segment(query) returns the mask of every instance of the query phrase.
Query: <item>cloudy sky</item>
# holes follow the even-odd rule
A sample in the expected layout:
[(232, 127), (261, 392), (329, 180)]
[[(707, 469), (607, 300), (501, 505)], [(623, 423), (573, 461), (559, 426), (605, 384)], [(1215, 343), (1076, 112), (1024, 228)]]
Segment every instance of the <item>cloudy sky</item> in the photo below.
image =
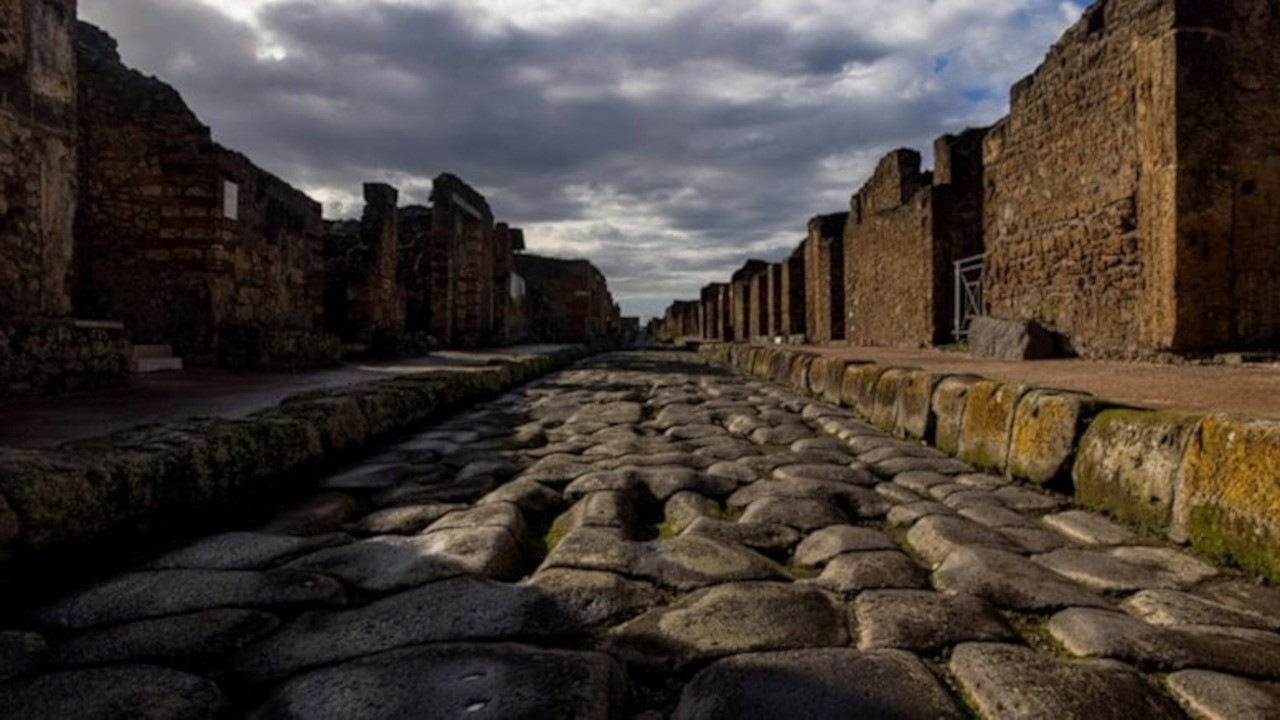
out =
[(674, 298), (695, 297), (703, 284), (724, 279), (749, 256), (777, 261), (797, 244), (811, 215), (842, 211), (882, 154), (901, 145), (926, 150), (937, 135), (992, 122), (1006, 112), (1008, 86), (1035, 67), (1058, 36), (1083, 11), (1083, 0), (206, 0), (80, 0), (81, 16), (117, 36), (125, 62), (176, 86), (220, 140), (323, 201), (329, 218), (358, 214), (361, 182), (386, 180), (400, 187), (403, 202), (426, 202), (431, 178), (445, 170), (459, 175), (486, 194), (498, 217), (525, 228), (531, 251), (592, 259), (605, 273), (626, 314), (655, 315)]

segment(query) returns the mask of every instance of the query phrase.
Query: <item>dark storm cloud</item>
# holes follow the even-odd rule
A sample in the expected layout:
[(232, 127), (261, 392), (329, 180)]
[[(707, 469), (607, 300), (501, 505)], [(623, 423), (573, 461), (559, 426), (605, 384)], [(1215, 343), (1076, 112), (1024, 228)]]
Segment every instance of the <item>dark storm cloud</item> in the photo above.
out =
[[(776, 261), (797, 242), (810, 215), (841, 210), (881, 152), (895, 146), (921, 143), (976, 117), (991, 118), (999, 100), (963, 96), (977, 88), (1003, 89), (974, 77), (951, 83), (936, 76), (1008, 61), (999, 55), (974, 59), (968, 46), (933, 56), (929, 39), (900, 46), (858, 25), (791, 24), (699, 3), (654, 21), (626, 23), (587, 19), (535, 27), (475, 22), (475, 14), (457, 6), (381, 1), (286, 0), (265, 6), (252, 26), (197, 1), (123, 0), (83, 8), (84, 13), (120, 38), (125, 60), (177, 86), (219, 139), (329, 202), (332, 210), (354, 212), (361, 181), (386, 179), (401, 185), (405, 202), (425, 202), (430, 177), (449, 170), (480, 187), (500, 216), (527, 228), (531, 249), (588, 257), (602, 267), (617, 294), (647, 309), (664, 297), (695, 296), (700, 285), (726, 276), (750, 254)], [(1031, 21), (1016, 6), (1008, 12), (1012, 28)]]

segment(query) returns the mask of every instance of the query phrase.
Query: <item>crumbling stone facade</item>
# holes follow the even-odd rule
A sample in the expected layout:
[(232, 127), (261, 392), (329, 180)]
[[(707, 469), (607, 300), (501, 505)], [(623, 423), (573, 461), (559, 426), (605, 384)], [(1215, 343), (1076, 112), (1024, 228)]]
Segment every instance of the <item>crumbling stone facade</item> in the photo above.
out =
[(394, 187), (378, 183), (366, 183), (363, 188), (365, 206), (360, 221), (340, 221), (329, 223), (325, 239), (326, 275), (325, 310), (327, 329), (349, 342), (372, 346), (385, 335), (400, 333), (406, 328), (407, 294), (399, 268), (403, 260), (399, 237), (398, 204), (399, 193)]
[(768, 283), (771, 266), (766, 265), (748, 279), (748, 289), (750, 297), (749, 320), (749, 338), (753, 340), (761, 340), (769, 336), (768, 324), (769, 312), (771, 302), (768, 290)]
[(1004, 319), (1032, 319), (1063, 335), (1076, 351), (1086, 355), (1132, 355), (1164, 350), (1185, 351), (1275, 343), (1280, 337), (1280, 94), (1280, 56), (1274, 40), (1280, 33), (1280, 7), (1266, 0), (1227, 0), (1207, 4), (1180, 0), (1109, 0), (1095, 4), (1052, 50), (1038, 70), (1012, 88), (1010, 116), (993, 129), (986, 143), (986, 267), (983, 283), (991, 314)]
[(702, 335), (701, 306), (700, 301), (677, 301), (667, 308), (663, 317), (654, 325), (652, 332), (655, 339), (662, 342), (681, 342), (700, 339)]
[(767, 271), (765, 293), (767, 300), (765, 335), (772, 340), (782, 334), (782, 281), (785, 263), (775, 263), (770, 265)]
[(707, 339), (723, 340), (723, 319), (720, 310), (720, 297), (722, 284), (712, 283), (702, 288), (700, 294), (702, 319), (703, 337)]
[(789, 340), (803, 337), (806, 332), (806, 293), (804, 248), (802, 244), (783, 262), (779, 295), (781, 324), (778, 330), (778, 334)]
[(530, 338), (538, 341), (562, 343), (596, 343), (617, 334), (620, 314), (609, 290), (604, 275), (587, 260), (567, 260), (528, 254), (516, 254), (515, 271), (525, 280), (529, 312)]
[(755, 321), (755, 330), (759, 327), (757, 304), (752, 295), (752, 282), (756, 275), (764, 273), (768, 264), (760, 260), (748, 260), (741, 268), (732, 275), (730, 285), (730, 304), (732, 320), (732, 338), (741, 341), (750, 341), (753, 336), (753, 313), (757, 313)]
[(135, 344), (169, 344), (188, 361), (213, 363), (220, 357), (243, 357), (240, 340), (279, 332), (317, 335), (323, 326), (323, 228), (320, 204), (216, 142), (172, 87), (123, 66), (114, 40), (98, 29), (81, 22), (77, 35), (80, 161), (80, 206), (76, 224), (77, 310), (83, 316), (122, 320)]
[(959, 136), (945, 136), (935, 141), (935, 173), (922, 172), (920, 154), (906, 149), (894, 151), (881, 160), (872, 179), (851, 199), (851, 212), (844, 230), (844, 281), (847, 312), (844, 335), (854, 345), (928, 346), (950, 341), (953, 305), (952, 262), (982, 251), (982, 130), (971, 130)]
[(805, 263), (805, 305), (807, 310), (806, 334), (810, 342), (823, 343), (845, 339), (845, 296), (846, 288), (843, 275), (846, 264), (843, 235), (849, 213), (836, 213), (812, 218), (808, 224), (808, 235), (803, 244)]
[(504, 345), (520, 342), (529, 335), (526, 282), (515, 270), (515, 254), (526, 250), (523, 229), (510, 227), (505, 223), (498, 223), (495, 227), (494, 237), (493, 294), (493, 344)]
[(493, 317), (494, 245), (494, 217), (485, 198), (477, 191), (453, 174), (442, 174), (433, 181), (430, 240), (430, 333), (448, 345), (459, 347), (477, 347), (492, 343)]

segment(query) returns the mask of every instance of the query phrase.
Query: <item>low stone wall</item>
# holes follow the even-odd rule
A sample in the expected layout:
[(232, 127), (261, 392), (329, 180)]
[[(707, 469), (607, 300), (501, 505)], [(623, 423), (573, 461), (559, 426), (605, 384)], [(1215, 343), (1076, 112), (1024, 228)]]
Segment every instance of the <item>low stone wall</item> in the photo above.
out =
[(101, 543), (195, 521), (214, 519), (254, 499), (269, 498), (304, 482), (363, 448), (396, 433), (416, 427), (434, 415), (462, 407), (562, 367), (591, 354), (586, 348), (570, 348), (548, 355), (528, 357), (470, 369), (397, 378), (299, 394), (244, 419), (203, 419), (137, 428), (94, 439), (68, 442), (52, 449), (0, 449), (0, 554), (11, 566), (29, 567), (42, 559), (99, 547)]
[(757, 378), (782, 383), (802, 393), (856, 410), (876, 425), (903, 438), (925, 441), (979, 468), (1072, 494), (1081, 505), (1103, 512), (1154, 535), (1188, 543), (1202, 552), (1274, 581), (1280, 581), (1280, 422), (1220, 414), (1193, 415), (1128, 407), (1078, 392), (1002, 383), (971, 375), (947, 375), (854, 362), (780, 347), (717, 343), (700, 346), (699, 355), (707, 361), (736, 368)]
[(119, 324), (76, 321), (68, 318), (17, 322), (0, 322), (0, 397), (35, 396), (115, 386), (125, 383), (131, 346)]

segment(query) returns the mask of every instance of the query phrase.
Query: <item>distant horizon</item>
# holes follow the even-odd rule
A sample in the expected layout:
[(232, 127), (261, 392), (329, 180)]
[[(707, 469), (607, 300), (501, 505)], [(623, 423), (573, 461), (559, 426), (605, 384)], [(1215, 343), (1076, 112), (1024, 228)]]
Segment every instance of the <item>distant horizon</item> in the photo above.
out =
[(624, 316), (659, 317), (673, 300), (694, 300), (705, 284), (724, 280), (750, 256), (777, 262), (803, 238), (808, 217), (842, 210), (885, 152), (901, 146), (918, 149), (930, 165), (929, 144), (939, 135), (990, 124), (1006, 113), (1009, 85), (1035, 69), (1053, 42), (1083, 11), (1084, 3), (1064, 0), (905, 0), (887, 8), (873, 0), (792, 2), (745, 2), (730, 17), (708, 0), (651, 3), (642, 9), (575, 0), (553, 3), (542, 0), (223, 0), (217, 1), (115, 0), (81, 5), (80, 16), (116, 37), (124, 62), (175, 87), (219, 141), (322, 202), (327, 219), (359, 215), (363, 182), (386, 182), (401, 189), (403, 204), (426, 204), (434, 176), (451, 171), (485, 194), (498, 219), (524, 229), (529, 253), (587, 259), (603, 272)]

